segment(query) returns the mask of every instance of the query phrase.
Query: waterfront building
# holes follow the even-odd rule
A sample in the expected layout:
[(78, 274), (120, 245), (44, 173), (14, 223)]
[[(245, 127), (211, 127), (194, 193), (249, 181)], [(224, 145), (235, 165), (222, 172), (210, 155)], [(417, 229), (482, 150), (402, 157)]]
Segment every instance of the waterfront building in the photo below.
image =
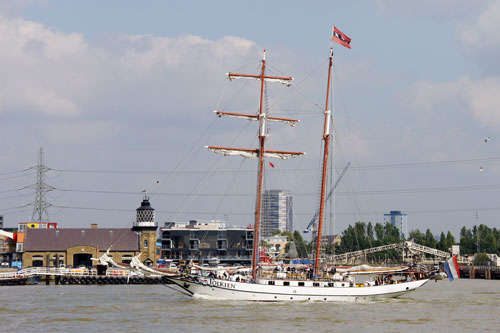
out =
[(24, 247), (22, 251), (22, 261), (24, 267), (33, 266), (56, 266), (63, 265), (75, 267), (80, 266), (92, 266), (97, 263), (91, 259), (98, 257), (110, 249), (110, 255), (115, 262), (130, 263), (133, 256), (141, 254), (140, 259), (144, 264), (151, 266), (155, 265), (160, 253), (160, 249), (156, 247), (156, 239), (157, 225), (154, 219), (154, 211), (146, 195), (136, 213), (136, 220), (131, 228), (98, 228), (98, 224), (91, 224), (91, 228), (40, 228), (40, 222), (37, 227), (26, 227), (23, 234), (24, 238)]
[(293, 202), (292, 197), (289, 191), (281, 190), (266, 190), (262, 197), (261, 237), (268, 237), (272, 236), (275, 230), (286, 231), (293, 231)]
[(209, 262), (210, 259), (217, 258), (221, 263), (232, 264), (250, 264), (253, 244), (253, 229), (238, 227), (226, 227), (226, 222), (214, 220), (210, 221), (196, 220), (191, 220), (187, 223), (173, 222), (166, 222), (160, 231), (162, 257), (176, 262), (193, 260), (201, 265)]
[(18, 226), (17, 231), (15, 239), (16, 245), (16, 252), (21, 254), (24, 250), (24, 237), (26, 230), (30, 228), (39, 229), (57, 229), (58, 227), (58, 223), (52, 222), (40, 222), (36, 223), (32, 222), (22, 222), (18, 224)]
[(266, 237), (262, 238), (262, 242), (264, 242), (266, 246), (266, 253), (273, 258), (285, 257), (286, 244), (288, 243), (288, 240), (287, 236), (275, 235), (276, 236)]
[(38, 229), (30, 228), (26, 230), (25, 237), (24, 250), (22, 259), (24, 267), (35, 266), (35, 267), (64, 265), (73, 267), (84, 266), (88, 267), (97, 264), (92, 262), (92, 258), (98, 258), (102, 252), (104, 252), (111, 247), (110, 256), (117, 262), (130, 262), (133, 256), (139, 252), (139, 235), (129, 228), (97, 228), (97, 224), (93, 224), (91, 228), (71, 228), (49, 229)]
[(408, 218), (407, 214), (401, 213), (401, 211), (390, 211), (390, 213), (388, 214), (384, 214), (384, 219), (385, 223), (390, 223), (400, 231), (400, 235), (401, 233), (405, 239), (408, 239), (409, 235), (408, 230)]
[(16, 247), (16, 230), (13, 228), (4, 228), (3, 223), (4, 223), (3, 216), (0, 216), (0, 261), (3, 267), (8, 264), (9, 266), (17, 260)]
[(322, 235), (321, 240), (322, 243), (325, 244), (330, 244), (333, 246), (337, 245), (340, 246), (341, 244), (341, 237), (338, 233), (337, 235)]

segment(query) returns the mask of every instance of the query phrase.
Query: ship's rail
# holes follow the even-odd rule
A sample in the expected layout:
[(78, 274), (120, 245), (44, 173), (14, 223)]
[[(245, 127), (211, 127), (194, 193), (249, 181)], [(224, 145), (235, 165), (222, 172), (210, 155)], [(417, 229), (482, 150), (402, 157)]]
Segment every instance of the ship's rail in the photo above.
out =
[[(98, 276), (96, 269), (80, 268), (67, 268), (45, 267), (30, 267), (18, 271), (12, 272), (6, 272), (0, 273), (0, 280), (20, 278), (26, 278), (38, 276), (58, 276), (81, 277), (89, 277)], [(107, 269), (105, 276), (123, 277), (136, 276), (144, 276), (144, 272), (118, 269)]]
[(0, 280), (15, 279), (19, 278), (23, 278), (26, 276), (20, 273), (16, 271), (17, 272), (6, 272), (0, 273)]

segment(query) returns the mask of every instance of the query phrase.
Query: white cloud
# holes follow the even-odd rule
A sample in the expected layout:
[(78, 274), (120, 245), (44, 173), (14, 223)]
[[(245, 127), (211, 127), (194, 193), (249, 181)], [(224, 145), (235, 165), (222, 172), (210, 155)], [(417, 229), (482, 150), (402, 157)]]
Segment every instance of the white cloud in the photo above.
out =
[(158, 119), (150, 119), (148, 123), (145, 115), (155, 115), (165, 121), (167, 115), (185, 114), (193, 110), (202, 110), (201, 105), (209, 111), (216, 99), (221, 90), (207, 82), (219, 81), (222, 85), (224, 72), (240, 63), (242, 58), (256, 55), (255, 42), (229, 35), (218, 40), (209, 40), (198, 36), (188, 35), (171, 38), (146, 35), (108, 36), (107, 43), (97, 44), (88, 43), (81, 33), (64, 33), (21, 18), (0, 17), (0, 70), (3, 78), (0, 82), (0, 111), (5, 126), (11, 118), (23, 116), (26, 122), (53, 121), (72, 119), (73, 123), (69, 127), (63, 126), (57, 135), (49, 131), (39, 140), (73, 140), (84, 137), (78, 133), (91, 133), (105, 136), (105, 131), (89, 129), (89, 123), (111, 119), (134, 128), (159, 126)]
[(172, 38), (162, 37), (156, 37), (149, 35), (136, 35), (132, 36), (122, 36), (118, 42), (126, 48), (124, 54), (120, 59), (120, 64), (126, 69), (134, 69), (141, 73), (147, 72), (158, 67), (173, 68), (188, 64), (195, 64), (198, 62), (206, 63), (206, 56), (210, 57), (212, 61), (216, 60), (219, 61), (233, 57), (237, 54), (244, 56), (255, 46), (254, 42), (244, 39), (232, 36), (227, 36), (219, 40), (213, 41), (205, 39), (199, 36), (187, 35)]
[(496, 78), (489, 78), (468, 82), (468, 83), (465, 89), (465, 95), (471, 110), (476, 119), (484, 126), (500, 129), (500, 78), (494, 77)]
[(459, 39), (462, 45), (463, 51), (466, 54), (475, 62), (489, 73), (500, 73), (499, 63), (500, 55), (500, 19), (500, 1), (498, 0), (482, 11), (481, 15), (474, 22), (460, 25), (457, 30)]
[(500, 1), (496, 1), (482, 12), (477, 21), (472, 24), (469, 24), (462, 27), (460, 33), (460, 37), (465, 47), (477, 48), (492, 47), (490, 46), (499, 47), (500, 45), (500, 35), (498, 32), (500, 29)]
[(442, 82), (438, 83), (429, 81), (423, 81), (415, 83), (406, 97), (405, 102), (413, 108), (420, 115), (424, 114), (424, 118), (431, 117), (435, 117), (439, 113), (446, 113), (446, 115), (464, 111), (469, 114), (479, 123), (483, 126), (498, 130), (500, 130), (500, 78), (494, 77), (474, 79), (465, 76), (453, 82)]
[(69, 93), (68, 85), (71, 73), (66, 72), (66, 65), (73, 66), (73, 60), (87, 48), (80, 34), (64, 34), (52, 31), (37, 23), (26, 21), (22, 19), (8, 19), (0, 17), (0, 48), (2, 52), (0, 56), (0, 66), (4, 79), (0, 84), (0, 112), (40, 113), (47, 116), (74, 116), (78, 114), (79, 108), (73, 96)]

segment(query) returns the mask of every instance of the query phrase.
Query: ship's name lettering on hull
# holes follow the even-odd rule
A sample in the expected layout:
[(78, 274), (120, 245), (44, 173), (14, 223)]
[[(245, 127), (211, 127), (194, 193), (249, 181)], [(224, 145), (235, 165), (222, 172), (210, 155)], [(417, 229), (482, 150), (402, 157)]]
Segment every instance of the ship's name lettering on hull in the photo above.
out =
[(236, 289), (236, 285), (233, 283), (222, 281), (210, 279), (210, 283), (209, 284), (213, 286), (225, 288), (232, 289)]

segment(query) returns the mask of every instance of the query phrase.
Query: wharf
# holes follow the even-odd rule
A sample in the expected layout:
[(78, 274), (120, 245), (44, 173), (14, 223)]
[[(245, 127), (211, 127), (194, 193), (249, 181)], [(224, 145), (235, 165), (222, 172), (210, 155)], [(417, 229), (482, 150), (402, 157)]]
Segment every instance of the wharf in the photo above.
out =
[[(170, 283), (167, 279), (163, 277), (143, 276), (124, 277), (112, 276), (58, 276), (54, 277), (54, 284), (83, 285), (89, 285), (120, 284), (165, 284)], [(45, 284), (51, 283), (49, 278), (49, 282)]]
[(41, 281), (48, 285), (52, 282), (58, 285), (74, 285), (78, 284), (83, 285), (125, 284), (166, 284), (170, 282), (164, 276), (158, 275), (147, 275), (132, 271), (117, 269), (111, 269), (103, 271), (83, 268), (79, 269), (53, 268), (47, 268), (41, 267), (39, 268), (30, 268), (19, 271), (0, 273), (0, 286), (20, 285), (29, 284), (35, 284)]
[(489, 279), (500, 280), (500, 267), (494, 266), (489, 266), (483, 265), (485, 266), (467, 265), (459, 265), (460, 278), (479, 279)]

